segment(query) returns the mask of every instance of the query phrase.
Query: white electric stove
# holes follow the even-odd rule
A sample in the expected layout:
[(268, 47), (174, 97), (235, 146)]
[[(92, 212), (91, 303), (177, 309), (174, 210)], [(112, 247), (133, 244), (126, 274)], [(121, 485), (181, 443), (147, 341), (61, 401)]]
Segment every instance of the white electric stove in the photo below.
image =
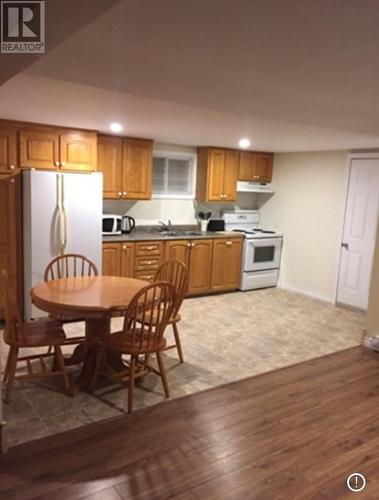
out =
[(240, 290), (248, 290), (276, 286), (278, 281), (283, 240), (283, 234), (260, 227), (259, 222), (259, 210), (237, 210), (235, 211), (224, 211), (222, 216), (225, 222), (225, 231), (231, 231), (242, 232), (245, 236), (243, 251), (243, 257), (241, 269), (241, 275)]

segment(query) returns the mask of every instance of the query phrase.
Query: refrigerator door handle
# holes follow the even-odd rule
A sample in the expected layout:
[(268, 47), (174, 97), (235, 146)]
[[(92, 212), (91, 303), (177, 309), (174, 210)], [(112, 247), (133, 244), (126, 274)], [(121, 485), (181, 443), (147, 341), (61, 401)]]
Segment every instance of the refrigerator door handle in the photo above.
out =
[(67, 214), (65, 204), (65, 190), (64, 181), (64, 177), (62, 174), (62, 182), (61, 197), (62, 219), (62, 223), (63, 228), (62, 233), (62, 254), (64, 254), (66, 249), (67, 243)]
[(57, 244), (58, 250), (58, 254), (61, 255), (64, 253), (64, 222), (63, 199), (63, 180), (61, 174), (57, 174), (57, 197), (58, 219), (58, 246)]

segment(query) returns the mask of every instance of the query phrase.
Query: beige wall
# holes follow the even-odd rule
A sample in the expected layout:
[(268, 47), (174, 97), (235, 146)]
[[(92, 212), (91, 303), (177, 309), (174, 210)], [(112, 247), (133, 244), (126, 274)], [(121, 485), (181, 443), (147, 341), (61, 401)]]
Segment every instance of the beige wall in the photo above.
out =
[(222, 209), (233, 209), (235, 206), (241, 208), (257, 208), (257, 200), (255, 194), (245, 193), (239, 193), (236, 204), (227, 203), (223, 204), (216, 203), (198, 204), (194, 200), (176, 199), (154, 199), (146, 201), (141, 201), (131, 202), (116, 200), (104, 200), (104, 213), (114, 213), (122, 215), (125, 213), (135, 218), (139, 225), (154, 225), (161, 221), (171, 220), (173, 224), (197, 224), (196, 215), (199, 211), (211, 211), (214, 218), (219, 217)]
[(275, 155), (273, 186), (276, 192), (269, 200), (264, 202), (261, 207), (262, 226), (271, 227), (284, 233), (284, 243), (280, 281), (280, 285), (330, 301), (334, 301), (338, 253), (343, 217), (343, 207), (346, 185), (346, 166), (347, 152), (319, 152), (315, 153), (292, 153)]
[(374, 256), (370, 292), (369, 302), (367, 316), (367, 335), (375, 335), (379, 336), (379, 226), (378, 226), (376, 243), (376, 247)]

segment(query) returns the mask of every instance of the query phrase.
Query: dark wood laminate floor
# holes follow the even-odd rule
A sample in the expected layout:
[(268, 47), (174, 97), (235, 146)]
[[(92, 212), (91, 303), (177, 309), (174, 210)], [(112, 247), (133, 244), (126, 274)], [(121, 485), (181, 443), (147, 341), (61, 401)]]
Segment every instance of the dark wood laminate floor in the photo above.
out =
[[(79, 499), (110, 500), (124, 498), (159, 499), (174, 498), (193, 499), (319, 499), (360, 498), (378, 500), (379, 494), (379, 355), (358, 347), (339, 353), (141, 410), (133, 414), (10, 449), (8, 456), (0, 458), (0, 499)], [(365, 490), (359, 494), (347, 491), (346, 478), (351, 472), (361, 472), (368, 480)]]

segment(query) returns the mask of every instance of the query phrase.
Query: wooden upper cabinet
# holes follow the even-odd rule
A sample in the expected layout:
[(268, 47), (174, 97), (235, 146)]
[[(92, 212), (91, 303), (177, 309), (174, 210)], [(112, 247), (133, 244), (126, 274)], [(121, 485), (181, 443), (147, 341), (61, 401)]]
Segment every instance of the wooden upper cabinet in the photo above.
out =
[(96, 170), (97, 164), (97, 136), (96, 132), (75, 131), (63, 131), (54, 127), (44, 128), (40, 126), (20, 129), (20, 167), (25, 168), (48, 169), (59, 169), (71, 171), (92, 171)]
[(208, 161), (208, 178), (207, 197), (209, 201), (218, 201), (223, 198), (224, 178), (225, 155), (225, 151), (222, 149), (213, 149), (213, 148), (209, 150)]
[(249, 151), (242, 151), (240, 155), (239, 170), (238, 178), (242, 181), (259, 182), (269, 183), (272, 179), (273, 163), (273, 155), (269, 153), (256, 153)]
[(24, 168), (51, 169), (56, 169), (59, 165), (60, 156), (59, 145), (59, 132), (52, 129), (47, 129), (32, 128), (28, 129), (20, 129), (20, 166)]
[(0, 126), (0, 173), (10, 173), (16, 170), (18, 165), (17, 158), (17, 133), (16, 129), (10, 127), (4, 126)]
[(236, 189), (238, 177), (239, 156), (239, 152), (235, 150), (229, 150), (218, 148), (198, 148), (198, 155), (197, 183), (196, 192), (196, 198), (200, 201), (236, 201)]
[(72, 131), (62, 132), (60, 139), (60, 166), (62, 170), (95, 171), (97, 168), (97, 134), (94, 132)]
[(152, 192), (152, 141), (140, 139), (130, 139), (128, 138), (123, 140), (123, 162), (122, 185), (123, 198), (130, 199), (150, 199)]
[(135, 248), (134, 243), (127, 242), (123, 242), (121, 246), (121, 277), (134, 277), (134, 250)]
[(121, 276), (121, 242), (110, 242), (108, 243), (103, 243), (102, 248), (102, 275), (107, 276)]
[(188, 269), (190, 261), (190, 254), (191, 242), (188, 240), (175, 240), (171, 241), (166, 241), (165, 261), (174, 260), (178, 260), (184, 263)]
[(237, 289), (240, 283), (241, 271), (242, 243), (242, 238), (231, 238), (229, 239), (215, 239), (213, 243), (213, 252), (212, 269), (211, 286), (212, 290), (230, 290)]
[(228, 201), (232, 201), (236, 200), (237, 192), (237, 186), (239, 167), (239, 152), (234, 150), (227, 150), (225, 154), (224, 179), (223, 189), (224, 199)]
[(107, 199), (118, 199), (122, 197), (122, 139), (117, 137), (100, 135), (98, 138), (98, 170), (103, 173), (103, 197)]
[(238, 178), (242, 181), (254, 181), (256, 174), (256, 153), (249, 151), (241, 151), (240, 156), (239, 169), (239, 173)]
[(258, 177), (258, 182), (266, 182), (268, 183), (272, 181), (273, 165), (273, 154), (267, 153), (256, 153), (256, 173)]
[(189, 294), (207, 293), (210, 289), (210, 283), (212, 262), (213, 244), (213, 239), (202, 239), (200, 240), (194, 240), (190, 241), (191, 245), (189, 272)]

